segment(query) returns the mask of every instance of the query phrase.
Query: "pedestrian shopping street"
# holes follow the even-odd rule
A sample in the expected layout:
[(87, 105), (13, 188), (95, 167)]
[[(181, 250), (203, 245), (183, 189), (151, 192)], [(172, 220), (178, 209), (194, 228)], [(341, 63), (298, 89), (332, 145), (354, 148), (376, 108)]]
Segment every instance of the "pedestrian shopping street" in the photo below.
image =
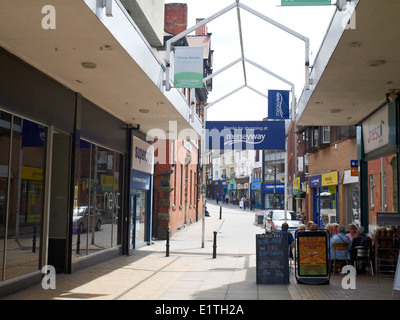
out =
[[(211, 216), (205, 218), (204, 248), (201, 247), (202, 231), (202, 224), (201, 220), (190, 225), (174, 234), (170, 241), (170, 253), (166, 258), (166, 240), (156, 240), (150, 245), (139, 248), (131, 256), (121, 256), (81, 270), (73, 274), (57, 275), (55, 290), (45, 290), (39, 285), (27, 289), (3, 298), (5, 300), (172, 300), (229, 300), (233, 302), (241, 300), (392, 300), (393, 278), (377, 278), (368, 274), (356, 275), (356, 289), (343, 289), (342, 284), (343, 275), (332, 275), (328, 285), (309, 285), (297, 284), (293, 268), (290, 273), (290, 285), (265, 285), (256, 283), (256, 262), (255, 235), (264, 231), (254, 224), (255, 211), (244, 210), (232, 205), (222, 205), (222, 214), (220, 219), (220, 206), (211, 200), (207, 204), (207, 208)], [(213, 258), (213, 231), (217, 232), (216, 258)], [(400, 292), (396, 291), (393, 300), (400, 300)]]

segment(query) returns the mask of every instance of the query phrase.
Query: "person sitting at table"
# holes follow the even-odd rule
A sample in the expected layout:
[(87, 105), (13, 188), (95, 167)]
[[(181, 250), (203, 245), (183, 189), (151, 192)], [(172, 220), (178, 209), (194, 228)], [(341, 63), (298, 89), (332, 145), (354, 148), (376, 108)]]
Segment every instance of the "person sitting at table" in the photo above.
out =
[[(351, 248), (350, 252), (351, 256), (351, 260), (352, 264), (353, 264), (357, 256), (357, 247), (360, 247), (359, 246), (372, 248), (372, 240), (369, 236), (365, 234), (365, 228), (361, 226), (357, 228), (357, 234), (353, 239)], [(363, 272), (365, 268), (366, 265), (362, 265), (362, 268), (356, 272)]]
[(348, 225), (349, 233), (346, 234), (351, 241), (353, 241), (353, 239), (357, 234), (357, 229), (356, 225), (352, 223)]
[[(341, 269), (343, 266), (345, 262), (350, 261), (351, 258), (350, 253), (351, 248), (352, 244), (351, 240), (346, 236), (345, 231), (345, 226), (341, 225), (339, 225), (338, 230), (338, 234), (334, 235), (331, 240), (330, 245), (330, 252), (331, 260), (335, 260), (335, 263), (334, 268), (335, 274), (339, 273), (339, 268)], [(347, 244), (347, 248), (344, 250), (340, 250), (334, 249), (335, 245), (335, 243), (340, 244), (340, 243), (345, 244)]]

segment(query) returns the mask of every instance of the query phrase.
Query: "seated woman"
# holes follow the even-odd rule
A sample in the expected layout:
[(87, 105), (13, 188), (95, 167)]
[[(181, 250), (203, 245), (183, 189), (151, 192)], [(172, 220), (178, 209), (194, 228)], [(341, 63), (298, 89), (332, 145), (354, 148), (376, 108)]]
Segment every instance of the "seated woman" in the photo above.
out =
[(331, 239), (330, 246), (330, 252), (331, 260), (335, 260), (334, 270), (335, 274), (339, 273), (339, 268), (341, 268), (345, 263), (351, 259), (350, 254), (351, 246), (352, 244), (350, 239), (346, 236), (345, 232), (345, 228), (342, 224), (338, 228), (338, 234), (334, 235)]

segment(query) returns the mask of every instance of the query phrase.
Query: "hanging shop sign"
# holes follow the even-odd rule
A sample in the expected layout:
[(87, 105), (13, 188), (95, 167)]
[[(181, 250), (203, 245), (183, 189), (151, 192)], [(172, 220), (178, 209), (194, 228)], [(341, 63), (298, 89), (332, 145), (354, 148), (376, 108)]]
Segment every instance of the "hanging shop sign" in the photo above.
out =
[(314, 6), (327, 5), (331, 5), (331, 0), (281, 0), (281, 6)]
[(203, 47), (175, 47), (174, 70), (174, 88), (203, 88)]
[(289, 91), (285, 90), (268, 90), (268, 119), (273, 120), (271, 119), (278, 120), (289, 119)]
[(132, 164), (131, 169), (132, 169), (150, 174), (153, 174), (154, 170), (154, 147), (146, 142), (138, 138), (133, 136), (132, 143)]
[(359, 165), (359, 164), (358, 160), (351, 160), (351, 176), (354, 177), (358, 177), (359, 173), (358, 169)]
[(206, 125), (207, 145), (207, 149), (218, 150), (285, 150), (285, 123), (282, 121), (208, 121)]

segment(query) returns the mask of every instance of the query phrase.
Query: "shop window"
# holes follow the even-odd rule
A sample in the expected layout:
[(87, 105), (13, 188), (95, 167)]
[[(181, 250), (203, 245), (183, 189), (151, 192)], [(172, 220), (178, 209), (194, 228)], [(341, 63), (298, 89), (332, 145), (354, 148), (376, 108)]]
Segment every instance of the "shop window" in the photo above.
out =
[(31, 121), (14, 116), (4, 112), (0, 112), (0, 223), (0, 239), (2, 246), (0, 253), (0, 276), (2, 281), (26, 274), (38, 270), (40, 266), (40, 249), (41, 230), (44, 207), (44, 175), (46, 151), (47, 128)]
[(78, 258), (101, 250), (116, 246), (121, 244), (121, 220), (123, 157), (121, 154), (103, 147), (93, 144), (84, 140), (80, 140), (80, 144), (76, 152), (76, 161), (73, 214), (73, 263)]
[(325, 144), (329, 144), (330, 142), (330, 127), (328, 126), (323, 126), (322, 129), (322, 143)]

